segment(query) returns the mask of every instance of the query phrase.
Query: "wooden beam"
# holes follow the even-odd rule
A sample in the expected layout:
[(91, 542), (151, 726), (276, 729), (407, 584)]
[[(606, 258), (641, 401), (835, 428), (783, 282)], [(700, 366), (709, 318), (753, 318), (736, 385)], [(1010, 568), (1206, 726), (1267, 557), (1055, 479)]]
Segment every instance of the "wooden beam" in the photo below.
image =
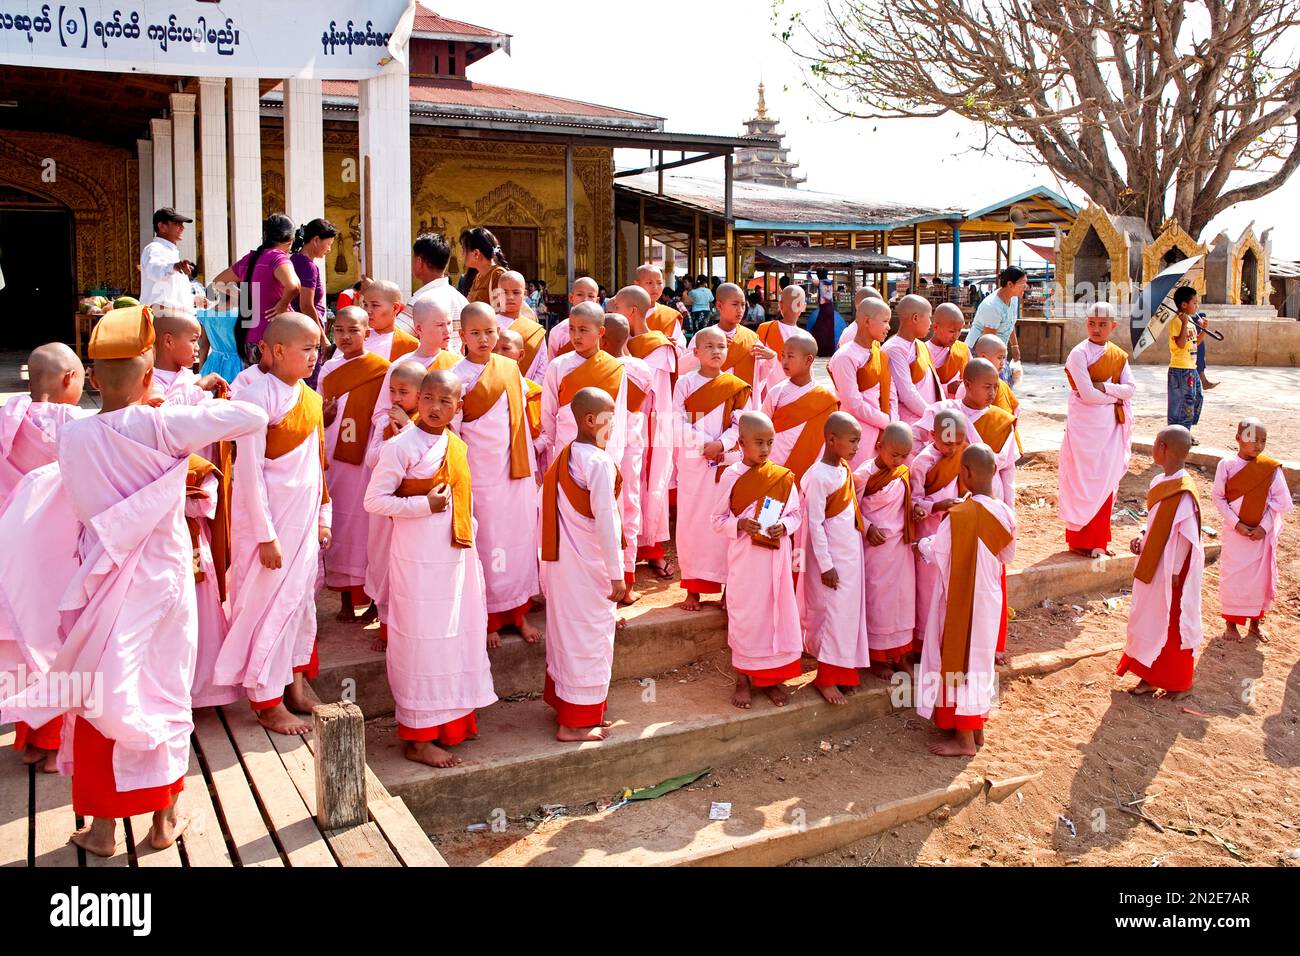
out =
[(566, 144), (564, 158), (565, 223), (566, 273), (566, 290), (571, 290), (575, 279), (576, 239), (574, 213), (574, 147)]

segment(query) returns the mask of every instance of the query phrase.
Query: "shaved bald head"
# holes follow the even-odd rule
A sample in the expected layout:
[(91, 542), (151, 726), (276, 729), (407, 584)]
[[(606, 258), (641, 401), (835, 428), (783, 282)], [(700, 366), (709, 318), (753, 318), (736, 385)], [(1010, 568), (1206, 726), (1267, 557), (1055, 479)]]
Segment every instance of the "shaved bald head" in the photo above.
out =
[(338, 325), (344, 322), (359, 323), (362, 328), (368, 327), (369, 321), (369, 317), (365, 310), (358, 306), (347, 306), (337, 311), (334, 318), (334, 325)]
[(500, 330), (495, 351), (517, 360), (524, 354), (524, 343), (521, 335), (511, 329)]
[(569, 323), (580, 322), (592, 325), (598, 328), (604, 328), (606, 312), (597, 302), (583, 302), (571, 309), (569, 317)]
[(656, 278), (661, 282), (663, 281), (663, 274), (661, 270), (650, 264), (646, 263), (638, 266), (635, 272), (635, 278), (639, 284), (641, 280)]
[(985, 334), (978, 338), (972, 350), (973, 356), (994, 361), (1005, 354), (1007, 347), (999, 336), (992, 334)]
[(932, 306), (928, 300), (918, 295), (909, 294), (902, 297), (897, 304), (897, 311), (901, 322), (906, 321), (920, 315), (928, 316), (932, 310)]
[(824, 427), (824, 437), (829, 438), (833, 436), (852, 436), (861, 434), (861, 427), (859, 423), (852, 415), (842, 411), (834, 411), (828, 418)]
[(316, 321), (302, 314), (290, 311), (275, 316), (268, 325), (263, 336), (263, 341), (273, 345), (279, 344), (286, 345), (300, 342), (309, 337), (316, 340), (320, 338), (320, 328)]
[(946, 445), (965, 444), (967, 440), (967, 420), (964, 414), (950, 408), (940, 409), (934, 416), (933, 427), (931, 433), (937, 441)]
[[(445, 390), (451, 392), (459, 397), (463, 390), (463, 384), (457, 375), (449, 369), (427, 371), (424, 375), (420, 387), (422, 391), (434, 390), (439, 391)], [(406, 364), (418, 364), (416, 363), (402, 363)]]
[(719, 285), (715, 293), (715, 301), (725, 301), (738, 298), (743, 301), (745, 298), (744, 290), (737, 284), (728, 282), (724, 282)]
[(62, 386), (67, 373), (73, 373), (73, 378), (80, 382), (84, 373), (84, 366), (74, 351), (64, 343), (52, 342), (41, 346), (32, 351), (27, 362), (30, 392), (34, 395), (47, 395), (58, 391)]
[(1112, 321), (1116, 321), (1116, 311), (1114, 306), (1108, 301), (1099, 301), (1093, 303), (1087, 310), (1087, 317), (1107, 318)]
[(389, 280), (375, 280), (365, 288), (365, 295), (373, 297), (380, 297), (393, 304), (402, 301), (401, 289), (396, 283)]
[(106, 404), (111, 400), (118, 404), (124, 399), (129, 402), (138, 400), (147, 390), (147, 379), (151, 378), (154, 365), (154, 357), (151, 349), (141, 355), (130, 358), (95, 361), (91, 375), (92, 381), (101, 392)]
[(571, 409), (576, 423), (578, 435), (583, 438), (592, 440), (600, 449), (605, 447), (614, 412), (614, 401), (605, 390), (594, 387), (584, 387), (576, 393), (571, 403)]
[(202, 331), (202, 326), (194, 316), (171, 309), (161, 309), (153, 313), (153, 319), (156, 341), (161, 339), (166, 335), (178, 335), (191, 334)]
[(715, 325), (706, 326), (693, 334), (691, 342), (692, 350), (699, 345), (709, 341), (716, 341), (721, 343), (725, 348), (727, 341), (724, 332)]
[(473, 322), (490, 322), (493, 326), (497, 325), (496, 313), (487, 303), (479, 302), (472, 302), (463, 307), (460, 318), (461, 325), (464, 327)]
[(780, 300), (782, 304), (788, 303), (792, 305), (798, 304), (798, 309), (801, 313), (807, 297), (803, 288), (795, 283), (782, 289), (780, 295)]
[(623, 311), (623, 306), (633, 309), (643, 315), (652, 307), (652, 301), (648, 293), (642, 287), (635, 285), (622, 287), (615, 297), (615, 310), (626, 316), (628, 312)]
[(878, 299), (882, 299), (880, 292), (874, 286), (868, 285), (859, 288), (854, 294), (854, 305), (855, 309), (863, 301), (870, 298)]
[[(968, 470), (972, 476), (982, 480), (983, 484), (991, 487), (991, 482), (997, 470), (997, 460), (994, 452), (985, 444), (971, 444), (962, 452), (961, 463), (962, 467)], [(972, 490), (976, 489), (977, 485), (972, 485)]]
[(621, 356), (630, 333), (630, 328), (627, 318), (617, 313), (605, 313), (604, 318), (605, 333), (602, 342), (602, 349), (612, 355)]
[(805, 330), (797, 329), (790, 333), (785, 342), (785, 347), (804, 354), (816, 357), (818, 350), (818, 344), (815, 338)]
[(402, 360), (393, 365), (390, 374), (390, 381), (408, 384), (417, 388), (421, 387), (427, 375), (427, 370), (421, 362), (413, 360)]
[(888, 322), (891, 312), (889, 305), (879, 298), (867, 298), (859, 303), (855, 311), (855, 319), (859, 321), (882, 317)]
[(772, 437), (775, 433), (773, 423), (767, 415), (759, 411), (750, 410), (742, 413), (739, 420), (739, 432), (742, 437), (767, 435)]
[(905, 423), (896, 421), (889, 424), (880, 434), (879, 440), (881, 447), (895, 450), (905, 454), (911, 451), (913, 443), (913, 434), (910, 426)]
[(525, 278), (521, 273), (511, 270), (507, 270), (501, 274), (498, 280), (498, 286), (504, 283), (513, 285), (517, 285), (522, 288), (526, 286), (526, 282)]
[(1153, 453), (1156, 462), (1169, 470), (1177, 470), (1183, 463), (1194, 444), (1192, 433), (1182, 425), (1168, 425), (1157, 434)]
[(972, 357), (963, 371), (963, 382), (972, 383), (998, 378), (997, 368), (987, 359), (979, 357)]
[(599, 285), (595, 280), (589, 277), (578, 277), (573, 283), (570, 290), (570, 298), (571, 304), (577, 304), (578, 302), (594, 300), (599, 297)]
[(932, 322), (936, 330), (951, 328), (959, 330), (965, 325), (964, 316), (960, 307), (953, 303), (942, 303), (933, 311)]
[(1259, 418), (1248, 417), (1241, 420), (1237, 427), (1237, 434), (1238, 438), (1253, 444), (1258, 443), (1262, 446), (1266, 441), (1268, 436), (1267, 427)]

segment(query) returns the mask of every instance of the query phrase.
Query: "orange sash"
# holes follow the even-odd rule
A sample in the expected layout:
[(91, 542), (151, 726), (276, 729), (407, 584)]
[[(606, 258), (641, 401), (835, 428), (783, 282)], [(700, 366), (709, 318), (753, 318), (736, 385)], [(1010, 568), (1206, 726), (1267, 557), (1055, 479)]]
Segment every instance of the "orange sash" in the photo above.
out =
[[(1128, 357), (1123, 349), (1111, 342), (1107, 342), (1101, 354), (1095, 362), (1088, 366), (1089, 378), (1095, 386), (1107, 381), (1117, 385), (1120, 381), (1123, 371), (1128, 362)], [(1125, 420), (1122, 402), (1116, 402), (1114, 406), (1116, 422), (1122, 424)], [(1067, 368), (1065, 373), (1070, 386), (1077, 394), (1077, 386)]]
[(995, 557), (1012, 541), (1012, 534), (978, 501), (969, 499), (951, 508), (948, 513), (951, 538), (951, 562), (949, 571), (947, 604), (941, 644), (941, 672), (945, 686), (958, 686), (969, 672), (971, 631), (978, 552), (978, 545), (982, 542)]
[(467, 446), (464, 441), (450, 431), (445, 431), (447, 446), (441, 465), (432, 477), (423, 479), (405, 478), (394, 492), (395, 497), (426, 497), (437, 485), (446, 484), (452, 493), (452, 531), (451, 542), (454, 547), (467, 548), (474, 546), (472, 515), (472, 499), (471, 478), (467, 455)]
[(914, 357), (909, 367), (912, 384), (918, 384), (923, 380), (927, 373), (937, 374), (932, 357), (926, 344), (919, 339), (914, 341)]
[(395, 327), (390, 349), (389, 363), (392, 363), (413, 352), (419, 347), (419, 340), (399, 327)]
[[(206, 497), (200, 488), (209, 475), (216, 474), (218, 481), (216, 511), (209, 523), (211, 556), (217, 576), (217, 585), (220, 598), (224, 602), (226, 595), (226, 573), (230, 564), (229, 547), (230, 517), (229, 512), (229, 500), (230, 442), (220, 442), (218, 452), (225, 470), (195, 454), (189, 455), (186, 483), (186, 498)], [(199, 557), (200, 543), (200, 526), (198, 520), (187, 516), (186, 522), (194, 555), (194, 579), (196, 583), (205, 581), (205, 577)]]
[(960, 459), (967, 444), (963, 443), (954, 453), (951, 457), (938, 459), (925, 476), (924, 489), (927, 496), (932, 496), (956, 479), (958, 483), (957, 492), (959, 496), (966, 493), (967, 489), (960, 479)]
[(1243, 498), (1238, 517), (1241, 522), (1251, 527), (1257, 527), (1265, 516), (1270, 489), (1281, 462), (1261, 454), (1229, 478), (1225, 484), (1225, 498), (1229, 503)]
[(314, 430), (318, 436), (320, 461), (322, 472), (322, 505), (330, 501), (324, 472), (329, 468), (325, 453), (321, 395), (302, 383), (298, 401), (279, 423), (267, 426), (265, 459), (274, 460), (300, 447)]
[(872, 342), (870, 359), (859, 368), (856, 377), (857, 388), (861, 391), (865, 391), (880, 383), (879, 400), (879, 407), (884, 414), (890, 415), (890, 403), (891, 375), (889, 363), (883, 356), (879, 343)]
[(525, 406), (531, 435), (535, 441), (541, 434), (541, 401), (543, 391), (542, 386), (530, 379), (525, 378), (524, 382), (527, 389), (527, 393)]
[(691, 417), (692, 424), (697, 422), (720, 405), (724, 405), (723, 424), (724, 431), (730, 425), (734, 412), (748, 402), (752, 393), (752, 387), (741, 378), (726, 372), (722, 372), (694, 392), (684, 400), (684, 409)]
[(659, 333), (667, 337), (671, 338), (681, 317), (675, 309), (657, 302), (646, 316), (646, 323), (649, 330)]
[(605, 391), (612, 399), (616, 400), (624, 373), (624, 367), (617, 359), (602, 350), (597, 350), (593, 355), (574, 368), (560, 381), (558, 399), (560, 407), (570, 404), (577, 392), (586, 387), (594, 387)]
[(510, 440), (510, 478), (515, 479), (531, 478), (532, 472), (528, 452), (528, 438), (525, 429), (526, 423), (525, 402), (520, 385), (521, 376), (516, 363), (501, 355), (492, 354), (474, 386), (464, 396), (462, 411), (464, 422), (474, 422), (493, 409), (504, 391), (507, 399)]
[(1015, 424), (1015, 420), (1011, 413), (993, 404), (974, 422), (974, 427), (982, 442), (990, 447), (996, 455), (1000, 453), (1011, 435)]
[[(1135, 571), (1135, 579), (1151, 584), (1155, 571), (1167, 544), (1177, 511), (1177, 502), (1163, 508), (1148, 528)], [(1148, 513), (1160, 503), (1184, 493), (1191, 494), (1199, 531), (1200, 523), (1199, 500), (1196, 484), (1191, 476), (1185, 474), (1181, 479), (1164, 481), (1150, 489), (1147, 496)]]
[(825, 504), (825, 517), (829, 519), (835, 517), (851, 505), (854, 509), (855, 527), (859, 533), (865, 532), (865, 527), (853, 480), (852, 469), (842, 461), (841, 466), (845, 472), (845, 480), (838, 490), (827, 497)]
[(785, 467), (795, 474), (796, 484), (816, 459), (824, 443), (825, 424), (829, 417), (838, 407), (838, 400), (835, 394), (821, 386), (816, 386), (801, 397), (774, 410), (772, 420), (775, 431), (779, 433), (802, 424), (803, 429), (787, 457)]
[(901, 480), (904, 490), (903, 508), (904, 514), (903, 541), (908, 544), (913, 543), (916, 539), (912, 516), (912, 502), (910, 486), (910, 473), (908, 465), (902, 464), (889, 471), (878, 470), (867, 480), (863, 494), (864, 498), (879, 492), (896, 479)]
[[(397, 435), (399, 431), (393, 423), (389, 422), (385, 427), (382, 436), (385, 441), (389, 440)], [(416, 424), (419, 420), (419, 413), (417, 411), (409, 415), (409, 424)]]
[(762, 344), (780, 355), (784, 346), (785, 338), (779, 327), (782, 323), (778, 320), (770, 320), (759, 324), (757, 331), (757, 337)]
[(428, 371), (436, 371), (451, 370), (462, 360), (462, 356), (442, 348), (436, 355), (431, 363), (426, 366)]
[[(764, 499), (768, 497), (788, 502), (797, 484), (796, 476), (788, 469), (775, 464), (769, 460), (758, 466), (752, 467), (737, 480), (730, 493), (729, 502), (732, 515), (738, 517), (752, 507), (754, 512), (750, 517), (757, 519)], [(779, 539), (774, 541), (762, 533), (749, 535), (753, 544), (777, 550), (780, 545)]]
[(518, 363), (521, 375), (526, 376), (546, 338), (546, 329), (530, 317), (522, 314), (511, 323), (510, 330), (520, 335), (524, 345), (524, 351)]
[(1020, 403), (1015, 397), (1010, 387), (1006, 382), (999, 379), (998, 394), (994, 401), (995, 406), (1013, 415), (1013, 433), (1015, 437), (1018, 453), (1023, 454), (1023, 447), (1018, 430), (1018, 424), (1015, 420), (1015, 415)]
[[(589, 489), (582, 488), (571, 475), (569, 468), (572, 442), (562, 449), (547, 471), (542, 484), (542, 501), (541, 558), (545, 561), (558, 561), (559, 549), (558, 504), (558, 491), (562, 488), (569, 503), (581, 516), (594, 519)], [(621, 494), (622, 478), (621, 473), (615, 468), (615, 500)], [(627, 546), (624, 538), (623, 546)]]
[(961, 376), (971, 356), (969, 348), (964, 341), (957, 339), (951, 347), (943, 365), (936, 367), (936, 371), (941, 383), (945, 386), (955, 378)]
[(754, 332), (740, 324), (735, 329), (729, 344), (727, 356), (721, 371), (731, 371), (752, 387), (754, 383), (755, 369), (755, 360), (753, 356), (754, 346), (760, 343), (758, 337)]
[[(362, 464), (369, 437), (371, 419), (390, 363), (374, 353), (367, 352), (354, 359), (345, 362), (326, 375), (321, 384), (322, 397), (327, 401), (347, 396), (333, 456), (338, 461), (354, 465)], [(349, 422), (353, 423), (351, 428), (344, 427)]]

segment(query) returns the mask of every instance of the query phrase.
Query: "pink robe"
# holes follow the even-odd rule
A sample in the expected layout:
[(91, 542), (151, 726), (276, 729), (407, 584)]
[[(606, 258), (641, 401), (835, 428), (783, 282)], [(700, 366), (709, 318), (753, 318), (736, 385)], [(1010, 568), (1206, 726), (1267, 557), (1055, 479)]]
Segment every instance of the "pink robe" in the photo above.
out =
[[(817, 382), (811, 381), (803, 385), (797, 385), (787, 378), (769, 390), (762, 403), (762, 411), (771, 419), (778, 409), (798, 400), (817, 387)], [(785, 430), (776, 432), (769, 458), (773, 463), (784, 466), (808, 424), (804, 423)], [(818, 446), (814, 461), (819, 461), (824, 451), (824, 442)]]
[[(1014, 560), (1016, 524), (1014, 512), (998, 499), (976, 494), (974, 498), (1012, 534), (1013, 540), (996, 556), (981, 542), (977, 542), (974, 590), (971, 619), (969, 666), (966, 681), (956, 688), (955, 708), (957, 717), (980, 717), (990, 712), (997, 696), (997, 680), (995, 658), (1003, 611), (1002, 570)], [(916, 672), (915, 696), (917, 715), (930, 720), (942, 699), (943, 687), (942, 662), (942, 638), (947, 609), (952, 554), (951, 523), (944, 520), (936, 535), (920, 540), (919, 547), (922, 558), (936, 567), (937, 585), (926, 621), (922, 654)]]
[[(330, 526), (330, 506), (321, 504), (323, 479), (318, 438), (311, 434), (298, 447), (274, 460), (266, 459), (266, 429), (260, 429), (240, 439), (236, 449), (231, 515), (232, 563), (230, 577), (231, 624), (214, 669), (214, 678), (219, 684), (244, 687), (254, 704), (277, 700), (292, 681), (294, 668), (309, 664), (316, 639), (316, 588), (320, 556), (319, 531)], [(296, 405), (303, 382), (289, 386), (272, 374), (245, 390), (243, 399), (265, 411), (271, 424), (279, 423)], [(279, 569), (268, 569), (259, 561), (258, 544), (278, 539), (283, 563)]]
[[(847, 473), (845, 466), (832, 466), (818, 460), (805, 474), (802, 484), (802, 500), (805, 524), (802, 542), (805, 558), (796, 589), (806, 650), (820, 662), (846, 668), (870, 667), (863, 535), (857, 530), (855, 510), (849, 506), (830, 518), (824, 517), (827, 498), (838, 493), (844, 484)], [(826, 588), (820, 575), (833, 568), (839, 576), (837, 589)]]
[(257, 365), (252, 365), (247, 367), (237, 375), (234, 381), (230, 383), (230, 398), (235, 399), (240, 398), (243, 391), (262, 379), (268, 374)]
[(398, 326), (395, 322), (393, 328), (387, 332), (379, 333), (371, 329), (364, 342), (364, 350), (378, 355), (391, 362), (391, 352), (393, 340)]
[[(533, 474), (515, 480), (510, 477), (510, 430), (508, 398), (504, 390), (491, 410), (471, 423), (456, 419), (458, 434), (467, 443), (477, 529), (475, 541), (486, 584), (486, 606), (488, 614), (511, 611), (526, 605), (539, 591), (538, 553), (540, 529), (538, 484)], [(453, 369), (468, 393), (478, 381), (485, 367), (464, 359)], [(524, 405), (528, 391), (521, 377), (518, 386)], [(528, 441), (530, 466), (536, 469), (531, 437)]]
[[(1015, 439), (1015, 432), (1012, 428), (1001, 449), (992, 449), (996, 458), (998, 471), (994, 481), (994, 492), (1010, 508), (1015, 509), (1015, 464), (1019, 457)], [(927, 443), (933, 433), (934, 417), (941, 410), (948, 409), (962, 414), (967, 422), (966, 434), (969, 444), (983, 444), (974, 424), (986, 413), (988, 409), (972, 409), (963, 402), (955, 399), (941, 401), (929, 407), (923, 416), (914, 426), (914, 433), (924, 436)]]
[[(39, 682), (28, 687), (33, 692), (0, 704), (0, 721), (21, 720), (38, 727), (61, 713), (81, 717), (114, 743), (112, 758), (115, 787), (124, 791), (171, 785), (187, 772), (197, 634), (190, 539), (183, 517), (188, 454), (213, 442), (232, 439), (266, 427), (262, 411), (239, 402), (213, 402), (194, 407), (169, 405), (160, 409), (137, 405), (67, 424), (59, 443), (60, 472), (80, 525), (77, 572), (58, 605), (64, 642), (49, 666), (50, 677), (71, 681), (84, 692), (80, 699), (48, 700)], [(66, 772), (71, 751), (67, 725), (59, 764)]]
[[(946, 363), (951, 351), (951, 347), (941, 347), (936, 345), (931, 341), (926, 341), (926, 346), (930, 353), (933, 364), (937, 370)], [(961, 376), (957, 375), (946, 383), (940, 383), (941, 394), (940, 399), (955, 397), (955, 393), (961, 383)]]
[(861, 508), (866, 531), (873, 526), (885, 535), (885, 542), (875, 547), (864, 537), (864, 564), (866, 572), (866, 604), (868, 611), (867, 628), (872, 652), (877, 659), (893, 659), (912, 644), (916, 618), (915, 599), (916, 591), (914, 554), (910, 544), (903, 540), (907, 486), (904, 479), (894, 479), (873, 495), (863, 495), (866, 482), (879, 471), (873, 458), (854, 472), (855, 487), (861, 496)]
[(855, 470), (875, 455), (874, 447), (880, 433), (890, 422), (898, 419), (897, 391), (891, 385), (888, 415), (880, 408), (880, 383), (864, 391), (857, 387), (857, 372), (871, 359), (871, 350), (860, 345), (855, 341), (851, 340), (838, 349), (827, 365), (842, 410), (853, 416), (860, 424), (862, 432), (858, 453), (850, 464)]
[(486, 643), (487, 612), (483, 573), (476, 548), (461, 548), (451, 544), (454, 503), (441, 513), (432, 514), (425, 496), (397, 497), (393, 493), (405, 478), (430, 479), (443, 464), (448, 441), (446, 434), (436, 436), (412, 426), (384, 444), (364, 498), (366, 510), (392, 520), (392, 537), (389, 558), (389, 608), (386, 660), (388, 680), (394, 696), (396, 721), (404, 728), (425, 729), (449, 723), (496, 701)]
[(944, 395), (936, 373), (931, 372), (923, 377), (919, 384), (912, 383), (911, 363), (915, 360), (917, 347), (925, 349), (927, 345), (895, 335), (881, 345), (884, 356), (890, 364), (891, 376), (891, 390), (896, 397), (898, 418), (910, 426), (915, 424), (923, 415), (927, 407), (940, 400)]
[(152, 389), (153, 394), (173, 404), (195, 405), (210, 399), (212, 395), (198, 387), (199, 376), (187, 367), (173, 372), (155, 368)]
[[(940, 501), (958, 498), (958, 478), (954, 479), (931, 495), (925, 493), (925, 483), (928, 472), (942, 457), (933, 444), (929, 444), (918, 453), (909, 468), (910, 472), (913, 506), (918, 507), (925, 513), (925, 517), (914, 525), (918, 540), (936, 535), (946, 513), (933, 511), (933, 505)], [(914, 562), (916, 581), (916, 611), (914, 636), (918, 643), (923, 639), (925, 626), (939, 581), (938, 568), (918, 555)]]
[[(588, 359), (572, 351), (556, 358), (548, 365), (542, 385), (541, 410), (541, 433), (535, 443), (539, 472), (544, 474), (554, 455), (577, 438), (577, 429), (570, 403), (561, 405), (559, 401), (560, 385), (564, 378)], [(610, 428), (606, 449), (614, 461), (621, 461), (626, 440), (627, 421), (626, 388), (624, 384), (615, 400), (614, 420)], [(626, 481), (632, 481), (634, 476), (628, 475)]]
[[(671, 536), (669, 491), (674, 475), (673, 461), (675, 444), (673, 409), (673, 376), (676, 372), (677, 352), (659, 348), (650, 353), (643, 363), (649, 369), (652, 379), (651, 389), (642, 406), (642, 413), (650, 419), (643, 467), (640, 474), (640, 497), (641, 525), (637, 538), (640, 547), (653, 547), (669, 540)], [(625, 474), (625, 482), (633, 477)]]
[(0, 505), (8, 498), (21, 478), (32, 470), (55, 461), (59, 432), (66, 422), (94, 414), (93, 410), (63, 403), (33, 402), (29, 395), (15, 395), (0, 410)]
[[(761, 404), (763, 391), (769, 376), (774, 374), (770, 367), (774, 365), (784, 379), (784, 373), (780, 366), (780, 351), (774, 359), (756, 359), (754, 365), (754, 393), (760, 396), (756, 404)], [(683, 352), (679, 347), (679, 357), (678, 375), (699, 369), (700, 362), (694, 348), (686, 347)], [(736, 328), (723, 331), (729, 349), (734, 339)], [(733, 369), (731, 374), (737, 374)]]
[(541, 580), (546, 599), (546, 670), (560, 699), (576, 705), (598, 705), (606, 702), (612, 670), (617, 607), (608, 599), (612, 582), (624, 578), (619, 511), (614, 492), (616, 468), (608, 453), (589, 443), (573, 443), (568, 470), (576, 483), (589, 491), (593, 518), (587, 518), (574, 510), (562, 488), (557, 490), (558, 561), (541, 561)]
[[(675, 544), (681, 581), (709, 581), (722, 585), (726, 582), (728, 543), (722, 536), (704, 532), (709, 526), (718, 488), (719, 470), (740, 461), (741, 455), (735, 448), (738, 441), (740, 416), (747, 408), (738, 408), (727, 423), (723, 421), (724, 405), (720, 404), (694, 424), (690, 424), (685, 408), (686, 399), (712, 380), (694, 371), (678, 377), (674, 398), (674, 412), (680, 428), (680, 443), (676, 451), (676, 468), (678, 483)], [(700, 454), (702, 447), (713, 441), (721, 441), (726, 455), (720, 465), (711, 465)], [(751, 394), (749, 409), (755, 405)]]
[[(384, 515), (369, 512), (367, 527), (367, 566), (364, 586), (366, 595), (370, 597), (376, 607), (379, 621), (386, 622), (388, 610), (388, 577), (389, 559), (392, 531), (392, 519)], [(377, 466), (382, 447), (392, 440), (383, 438), (384, 429), (377, 421), (372, 429), (365, 457), (366, 466), (372, 471)], [(409, 430), (414, 427), (408, 422), (397, 435)]]
[[(1105, 348), (1085, 340), (1071, 350), (1064, 366), (1078, 387), (1068, 392), (1065, 432), (1059, 458), (1059, 513), (1068, 530), (1077, 532), (1089, 524), (1116, 491), (1129, 466), (1132, 422), (1131, 400), (1136, 391), (1136, 384), (1127, 362), (1118, 384), (1106, 382), (1099, 389), (1089, 378), (1088, 367), (1100, 357)], [(1124, 409), (1125, 423), (1116, 422), (1115, 405)]]
[(626, 543), (624, 550), (624, 565), (625, 577), (634, 576), (639, 538), (642, 526), (642, 490), (646, 451), (649, 440), (647, 411), (655, 406), (654, 386), (655, 378), (651, 369), (645, 362), (630, 355), (619, 356), (625, 370), (625, 381), (635, 385), (646, 396), (640, 409), (636, 413), (628, 409), (626, 417), (626, 435), (622, 459), (619, 464), (620, 475), (638, 476), (638, 480), (625, 481), (620, 496), (623, 535)]
[(1221, 551), (1219, 562), (1219, 590), (1222, 615), (1252, 619), (1263, 617), (1272, 606), (1276, 595), (1277, 567), (1277, 544), (1283, 527), (1283, 516), (1292, 510), (1293, 504), (1282, 467), (1277, 469), (1269, 489), (1267, 503), (1259, 526), (1267, 532), (1261, 541), (1253, 541), (1235, 530), (1243, 498), (1227, 502), (1225, 483), (1247, 464), (1247, 460), (1234, 456), (1220, 461), (1217, 467), (1213, 486), (1212, 499), (1222, 518)]
[(568, 319), (566, 318), (557, 323), (549, 332), (547, 336), (547, 348), (548, 354), (553, 360), (559, 357), (562, 351), (571, 341)]
[[(542, 340), (526, 373), (525, 377), (535, 382), (542, 382), (551, 359), (548, 345), (549, 337), (544, 335)], [(514, 318), (498, 313), (497, 318), (500, 331), (509, 330), (518, 317)]]
[[(756, 369), (755, 378), (755, 393), (759, 395), (759, 402), (763, 400), (771, 388), (788, 379), (779, 359), (781, 348), (776, 348), (778, 355), (778, 360), (762, 362), (766, 369), (764, 375), (760, 377)], [(787, 324), (777, 319), (776, 324), (781, 335), (782, 344), (787, 341), (791, 334), (798, 329), (797, 324)]]
[(195, 582), (197, 621), (197, 654), (191, 694), (193, 708), (223, 706), (237, 701), (241, 696), (239, 687), (218, 685), (213, 678), (215, 663), (229, 626), (227, 609), (221, 598), (217, 572), (211, 550), (211, 520), (216, 514), (219, 479), (215, 473), (205, 479), (201, 486), (206, 498), (187, 497), (185, 507), (186, 517), (197, 520), (199, 528), (199, 550), (198, 556), (204, 580)]
[[(1186, 560), (1187, 568), (1182, 590), (1179, 649), (1195, 654), (1203, 641), (1201, 614), (1201, 587), (1204, 564), (1204, 552), (1194, 503), (1189, 495), (1182, 494), (1160, 502), (1149, 514), (1142, 537), (1144, 541), (1153, 522), (1162, 509), (1173, 507), (1178, 508), (1164, 551), (1150, 583), (1134, 580), (1124, 654), (1146, 667), (1150, 667), (1159, 655), (1166, 642), (1170, 624), (1174, 574), (1179, 573)], [(1152, 478), (1149, 487), (1181, 478), (1187, 472), (1181, 470), (1171, 475), (1158, 474)]]
[[(353, 464), (334, 458), (348, 395), (339, 396), (335, 418), (325, 429), (326, 458), (329, 463), (328, 482), (331, 502), (333, 541), (324, 555), (325, 586), (336, 591), (363, 586), (366, 577), (369, 518), (362, 503), (370, 475), (370, 469), (365, 463)], [(317, 381), (321, 384), (330, 373), (350, 361), (339, 352), (322, 364)], [(352, 426), (360, 430), (374, 427), (370, 421), (358, 421)], [(358, 438), (369, 444), (369, 433)], [(379, 393), (385, 398), (388, 392), (385, 386)]]
[[(771, 670), (799, 661), (803, 648), (803, 637), (793, 580), (792, 539), (802, 524), (802, 514), (798, 490), (793, 490), (780, 519), (787, 529), (776, 550), (754, 543), (749, 535), (738, 531), (738, 517), (731, 513), (730, 497), (734, 484), (750, 469), (743, 461), (727, 466), (718, 485), (709, 525), (727, 544), (728, 641), (734, 669), (747, 672)], [(742, 516), (752, 516), (752, 508)]]

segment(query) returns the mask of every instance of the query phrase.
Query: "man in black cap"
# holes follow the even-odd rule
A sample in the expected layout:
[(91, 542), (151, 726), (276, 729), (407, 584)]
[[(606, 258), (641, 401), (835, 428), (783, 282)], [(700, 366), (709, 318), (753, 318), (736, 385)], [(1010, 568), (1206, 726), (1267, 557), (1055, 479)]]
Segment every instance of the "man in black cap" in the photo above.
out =
[(195, 264), (189, 260), (182, 259), (177, 243), (182, 239), (186, 225), (194, 221), (180, 214), (170, 207), (164, 207), (155, 211), (153, 218), (155, 238), (143, 248), (141, 259), (141, 303), (153, 307), (162, 306), (194, 314), (194, 297), (190, 282), (195, 270)]

